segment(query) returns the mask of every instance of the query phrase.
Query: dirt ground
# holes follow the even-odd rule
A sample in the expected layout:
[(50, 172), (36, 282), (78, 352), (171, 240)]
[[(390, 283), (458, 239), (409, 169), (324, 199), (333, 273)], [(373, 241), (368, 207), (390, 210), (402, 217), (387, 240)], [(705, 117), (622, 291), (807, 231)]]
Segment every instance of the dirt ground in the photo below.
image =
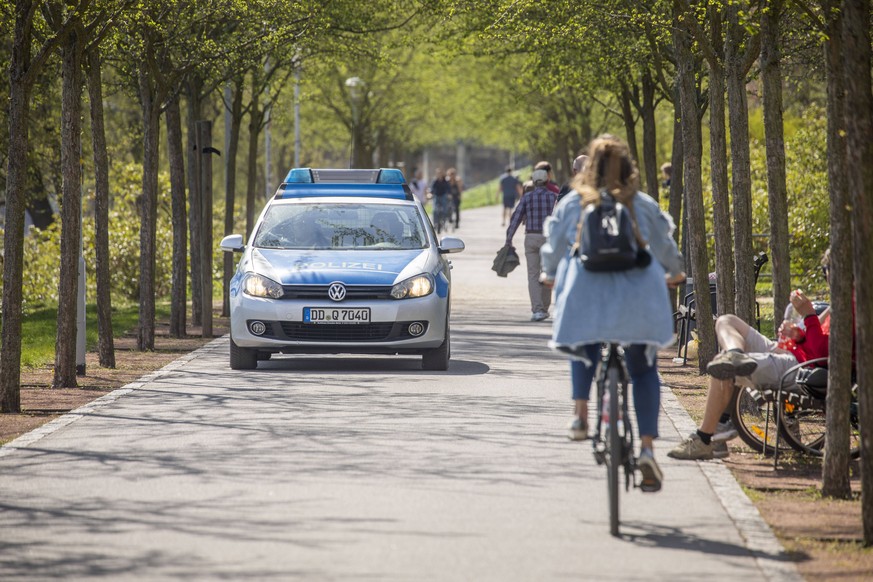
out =
[[(796, 558), (798, 570), (808, 581), (844, 580), (873, 580), (873, 548), (863, 548), (859, 468), (856, 461), (851, 468), (851, 484), (855, 497), (850, 500), (825, 499), (821, 495), (821, 459), (799, 454), (789, 454), (781, 458), (778, 469), (774, 469), (772, 458), (766, 458), (746, 447), (739, 438), (729, 442), (731, 455), (723, 461), (732, 472), (784, 546)], [(659, 366), (663, 379), (697, 422), (702, 418), (706, 396), (707, 376), (699, 374), (696, 362), (683, 366), (672, 362), (676, 349), (663, 351), (659, 360)]]
[[(828, 500), (820, 496), (821, 460), (798, 455), (786, 457), (777, 471), (773, 469), (772, 460), (755, 454), (737, 439), (731, 442), (731, 456), (724, 461), (789, 552), (795, 557), (799, 571), (809, 581), (843, 580), (873, 580), (873, 548), (863, 549), (858, 467), (853, 467), (852, 487), (856, 494), (853, 500)], [(99, 368), (96, 353), (88, 353), (86, 361), (87, 375), (79, 378), (78, 388), (50, 389), (52, 371), (50, 367), (23, 370), (21, 396), (22, 414), (0, 414), (0, 445), (165, 365), (210, 341), (199, 338), (200, 328), (189, 327), (189, 337), (182, 339), (168, 338), (167, 325), (157, 325), (154, 352), (140, 352), (135, 349), (135, 337), (131, 334), (116, 339), (116, 369)], [(696, 363), (683, 366), (672, 362), (674, 350), (665, 350), (658, 360), (662, 376), (694, 419), (701, 419), (705, 401), (707, 376), (698, 375)], [(227, 320), (216, 316), (214, 323), (215, 337), (227, 333)]]

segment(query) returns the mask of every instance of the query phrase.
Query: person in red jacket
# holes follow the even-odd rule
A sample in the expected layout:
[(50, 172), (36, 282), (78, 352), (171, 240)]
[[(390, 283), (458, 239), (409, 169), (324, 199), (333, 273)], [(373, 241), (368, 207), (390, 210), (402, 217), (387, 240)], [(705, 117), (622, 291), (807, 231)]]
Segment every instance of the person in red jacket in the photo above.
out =
[(735, 315), (722, 315), (715, 322), (715, 332), (722, 350), (707, 366), (710, 377), (709, 387), (703, 421), (699, 428), (667, 454), (671, 458), (687, 460), (708, 459), (727, 456), (727, 449), (723, 442), (732, 436), (720, 429), (719, 419), (730, 401), (737, 386), (775, 386), (789, 369), (797, 364), (816, 358), (828, 356), (830, 307), (818, 316), (810, 299), (800, 290), (791, 292), (790, 301), (793, 308), (802, 318), (802, 323), (787, 319), (779, 326), (779, 341), (769, 339)]

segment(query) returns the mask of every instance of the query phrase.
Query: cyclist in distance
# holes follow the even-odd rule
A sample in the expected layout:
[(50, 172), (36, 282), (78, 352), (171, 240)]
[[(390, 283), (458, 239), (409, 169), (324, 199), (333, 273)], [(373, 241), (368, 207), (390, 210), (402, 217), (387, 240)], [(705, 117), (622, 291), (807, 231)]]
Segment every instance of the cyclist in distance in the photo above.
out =
[[(572, 183), (574, 189), (561, 200), (545, 227), (547, 240), (542, 249), (543, 283), (555, 287), (556, 309), (551, 347), (570, 356), (572, 393), (576, 408), (567, 435), (573, 440), (588, 439), (588, 405), (590, 389), (603, 341), (624, 345), (627, 368), (633, 385), (633, 396), (641, 444), (638, 466), (641, 470), (643, 491), (658, 491), (663, 475), (654, 458), (652, 441), (658, 437), (658, 420), (660, 401), (660, 381), (657, 370), (657, 350), (673, 341), (673, 318), (668, 296), (668, 286), (675, 286), (685, 279), (682, 257), (671, 235), (675, 227), (671, 219), (649, 195), (638, 191), (638, 171), (630, 157), (628, 145), (614, 136), (604, 135), (594, 140), (589, 147), (589, 163)], [(583, 209), (599, 202), (604, 188), (629, 209), (636, 226), (638, 240), (647, 241), (649, 253), (655, 258), (645, 266), (620, 271), (596, 272), (586, 270), (573, 251)]]

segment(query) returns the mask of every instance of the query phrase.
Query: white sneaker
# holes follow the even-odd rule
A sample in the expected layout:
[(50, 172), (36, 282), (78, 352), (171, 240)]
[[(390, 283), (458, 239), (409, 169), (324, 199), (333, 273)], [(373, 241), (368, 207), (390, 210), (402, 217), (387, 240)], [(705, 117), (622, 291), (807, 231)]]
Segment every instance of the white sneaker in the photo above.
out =
[(542, 311), (538, 311), (533, 313), (533, 314), (530, 320), (535, 322), (542, 321), (548, 318), (549, 316), (548, 312)]
[(568, 426), (568, 431), (567, 435), (570, 440), (579, 441), (589, 439), (587, 421), (581, 418), (574, 417)]

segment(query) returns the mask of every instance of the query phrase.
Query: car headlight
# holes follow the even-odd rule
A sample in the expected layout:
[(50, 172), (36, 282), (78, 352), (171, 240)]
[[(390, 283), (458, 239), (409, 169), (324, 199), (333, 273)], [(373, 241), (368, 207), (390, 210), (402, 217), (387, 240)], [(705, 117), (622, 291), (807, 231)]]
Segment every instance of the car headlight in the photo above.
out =
[(423, 274), (408, 279), (394, 285), (391, 291), (391, 296), (396, 299), (416, 298), (425, 296), (433, 292), (434, 286), (432, 275), (427, 274)]
[(282, 286), (278, 283), (268, 278), (256, 273), (248, 273), (245, 278), (242, 285), (244, 292), (251, 296), (277, 299), (282, 297), (284, 293)]

